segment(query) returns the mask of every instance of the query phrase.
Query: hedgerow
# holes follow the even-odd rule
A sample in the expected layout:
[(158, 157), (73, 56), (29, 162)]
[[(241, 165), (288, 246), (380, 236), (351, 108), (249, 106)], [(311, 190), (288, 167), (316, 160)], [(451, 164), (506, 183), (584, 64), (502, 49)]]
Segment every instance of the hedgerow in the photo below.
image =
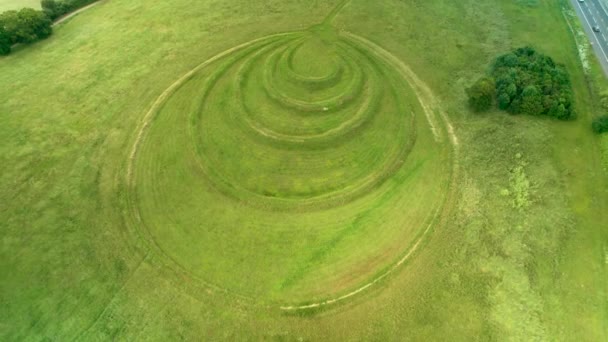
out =
[(28, 44), (40, 40), (45, 39), (52, 34), (52, 22), (56, 19), (62, 16), (92, 3), (97, 0), (65, 0), (61, 1), (51, 0), (41, 0), (42, 11), (31, 9), (33, 8), (23, 8), (19, 11), (11, 10), (0, 13), (0, 55), (9, 55), (14, 44)]

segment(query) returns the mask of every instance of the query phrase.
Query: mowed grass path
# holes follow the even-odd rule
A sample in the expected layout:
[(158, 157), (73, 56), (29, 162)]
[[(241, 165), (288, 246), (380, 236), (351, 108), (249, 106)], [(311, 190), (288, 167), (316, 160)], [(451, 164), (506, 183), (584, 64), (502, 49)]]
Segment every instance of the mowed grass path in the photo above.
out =
[[(314, 214), (310, 207), (298, 214), (298, 222), (290, 221), (295, 208), (288, 206), (269, 216), (252, 202), (240, 203), (246, 194), (269, 195), (250, 184), (274, 184), (234, 173), (240, 169), (211, 154), (223, 146), (238, 146), (230, 138), (267, 152), (274, 144), (250, 131), (260, 122), (287, 137), (295, 135), (282, 122), (291, 117), (255, 116), (251, 127), (228, 116), (201, 116), (196, 120), (178, 106), (195, 106), (205, 80), (215, 68), (206, 68), (172, 97), (149, 128), (133, 164), (134, 184), (126, 182), (131, 151), (145, 115), (159, 95), (179, 78), (207, 59), (240, 44), (278, 33), (305, 30), (322, 21), (338, 2), (268, 2), (220, 1), (155, 3), (117, 0), (100, 4), (57, 29), (53, 37), (0, 60), (1, 89), (0, 122), (0, 225), (3, 235), (0, 250), (0, 336), (4, 339), (140, 339), (157, 340), (314, 339), (439, 340), (449, 336), (454, 340), (552, 339), (605, 340), (605, 235), (602, 214), (606, 210), (605, 175), (599, 166), (596, 142), (587, 131), (591, 103), (573, 43), (557, 4), (540, 1), (533, 5), (498, 1), (426, 1), (422, 3), (351, 1), (336, 15), (333, 26), (372, 40), (409, 65), (441, 101), (459, 136), (462, 174), (456, 211), (422, 243), (414, 258), (368, 291), (323, 311), (286, 314), (269, 302), (307, 293), (295, 302), (324, 297), (330, 287), (338, 293), (374, 277), (357, 257), (373, 257), (381, 248), (388, 253), (380, 264), (387, 265), (406, 249), (409, 235), (396, 220), (383, 224), (382, 219), (408, 215), (434, 193), (407, 204), (408, 181), (431, 179), (429, 190), (444, 173), (444, 164), (407, 176), (416, 163), (430, 157), (435, 140), (417, 108), (417, 141), (404, 166), (382, 185), (395, 190), (383, 200), (354, 195), (346, 206), (324, 206), (336, 214)], [(465, 109), (462, 87), (478, 76), (494, 55), (524, 44), (532, 44), (565, 64), (572, 74), (581, 118), (572, 124), (498, 114), (472, 115)], [(266, 97), (262, 62), (251, 65), (259, 84), (244, 83), (244, 103), (275, 108), (283, 96)], [(358, 203), (369, 210), (373, 203), (393, 213), (384, 217), (379, 210), (346, 227), (360, 227), (370, 235), (352, 235), (333, 222), (353, 211)], [(243, 60), (218, 80), (214, 101), (204, 101), (211, 113), (219, 111), (240, 70), (247, 70)], [(294, 57), (295, 82), (302, 73), (319, 79), (334, 72), (332, 61), (306, 65), (315, 54)], [(224, 168), (232, 183), (250, 191), (230, 194), (195, 163), (201, 156), (216, 161), (207, 165)], [(270, 194), (320, 203), (318, 188), (287, 183), (280, 189), (270, 189)], [(304, 93), (289, 80), (281, 90), (294, 97), (304, 95), (307, 103), (345, 92), (347, 82), (324, 94)], [(239, 222), (188, 233), (186, 227), (209, 227), (202, 217), (207, 211)], [(303, 120), (307, 135), (320, 135), (337, 122)], [(363, 277), (345, 283), (332, 281), (332, 270), (347, 270), (361, 264), (362, 268), (351, 273)], [(167, 224), (142, 228), (131, 220), (136, 206), (144, 221), (163, 219)], [(240, 154), (244, 165), (272, 172), (271, 160), (254, 163), (252, 155)], [(348, 80), (359, 57), (353, 53), (341, 72)], [(258, 57), (271, 64), (274, 59), (271, 49)], [(251, 247), (235, 249), (226, 236)], [(528, 199), (523, 206), (514, 206), (515, 195)], [(213, 124), (225, 129), (200, 135)], [(277, 209), (276, 198), (265, 198), (263, 202)], [(270, 261), (285, 255), (283, 268)], [(308, 247), (334, 246), (329, 253)], [(377, 169), (361, 164), (363, 175)], [(263, 299), (261, 305), (239, 294)], [(179, 259), (183, 272), (166, 255)], [(313, 233), (318, 240), (297, 240)], [(282, 143), (297, 148), (297, 140)], [(386, 146), (400, 146), (387, 138)], [(204, 151), (215, 142), (218, 149)], [(266, 227), (270, 235), (257, 234)], [(329, 164), (318, 172), (333, 170)], [(415, 105), (417, 99), (402, 99)]]

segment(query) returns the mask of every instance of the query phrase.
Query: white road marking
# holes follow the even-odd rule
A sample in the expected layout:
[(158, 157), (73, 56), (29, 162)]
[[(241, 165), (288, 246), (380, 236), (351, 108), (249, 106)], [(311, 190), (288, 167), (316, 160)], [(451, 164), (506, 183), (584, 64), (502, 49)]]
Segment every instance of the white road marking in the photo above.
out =
[[(603, 17), (600, 12), (600, 8), (601, 10), (601, 11), (608, 15), (608, 11), (604, 7), (601, 2), (601, 0), (598, 0), (598, 1), (600, 5), (599, 8), (597, 4), (598, 3), (592, 2), (593, 7), (595, 8), (601, 22), (605, 24), (605, 21)], [(596, 18), (594, 18), (594, 19), (596, 23), (598, 22)]]
[(606, 60), (607, 61), (608, 61), (608, 57), (598, 38), (597, 39), (597, 35), (593, 34), (593, 27), (590, 23), (580, 3), (581, 2), (577, 2), (578, 5), (584, 18), (592, 32), (592, 35), (598, 44), (600, 49)]
[(600, 0), (598, 0), (597, 3), (599, 3), (600, 6), (602, 10), (606, 13), (608, 13), (608, 11), (605, 6), (604, 1)]

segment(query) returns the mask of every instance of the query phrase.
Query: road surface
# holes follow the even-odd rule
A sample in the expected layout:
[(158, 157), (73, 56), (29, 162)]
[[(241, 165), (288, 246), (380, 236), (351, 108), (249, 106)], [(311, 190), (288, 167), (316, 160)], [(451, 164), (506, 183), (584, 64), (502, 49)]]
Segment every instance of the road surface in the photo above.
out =
[[(573, 5), (590, 40), (594, 50), (607, 78), (608, 76), (608, 1), (604, 0), (570, 0)], [(599, 32), (596, 32), (592, 29), (595, 27), (599, 28)]]

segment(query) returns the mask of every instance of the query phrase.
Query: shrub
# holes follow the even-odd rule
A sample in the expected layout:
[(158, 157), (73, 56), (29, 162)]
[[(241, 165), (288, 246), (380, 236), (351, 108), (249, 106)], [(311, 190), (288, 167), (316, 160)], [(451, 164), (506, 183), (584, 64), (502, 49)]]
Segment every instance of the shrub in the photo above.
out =
[(594, 132), (599, 134), (601, 133), (608, 132), (608, 115), (604, 115), (595, 119), (592, 124), (592, 128)]
[(484, 77), (478, 80), (475, 84), (466, 90), (469, 100), (469, 104), (472, 109), (476, 111), (482, 111), (487, 110), (492, 107), (493, 100), (495, 93), (495, 87), (494, 80)]

